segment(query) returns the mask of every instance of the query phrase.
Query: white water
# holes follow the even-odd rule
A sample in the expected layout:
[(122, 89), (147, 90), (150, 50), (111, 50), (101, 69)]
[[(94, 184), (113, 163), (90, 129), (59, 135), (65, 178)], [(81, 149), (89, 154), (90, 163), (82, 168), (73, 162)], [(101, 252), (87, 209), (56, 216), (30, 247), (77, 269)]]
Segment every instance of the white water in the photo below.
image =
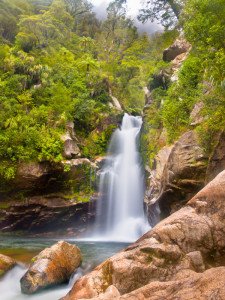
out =
[(113, 135), (110, 144), (106, 161), (100, 176), (100, 185), (99, 189), (101, 197), (98, 202), (96, 228), (93, 239), (99, 240), (120, 241), (134, 241), (149, 230), (149, 225), (145, 217), (143, 205), (144, 193), (144, 177), (141, 165), (140, 157), (138, 149), (139, 136), (142, 124), (142, 118), (132, 116), (125, 114), (122, 122), (121, 129), (117, 129)]
[(21, 293), (20, 284), (20, 280), (26, 271), (27, 270), (23, 267), (17, 266), (12, 269), (12, 270), (8, 272), (4, 278), (4, 280), (0, 281), (0, 286), (1, 294), (0, 299), (5, 300), (24, 300), (28, 299), (35, 300), (43, 300), (41, 299), (49, 300), (58, 299), (66, 295), (72, 287), (75, 281), (79, 279), (82, 275), (82, 272), (78, 269), (76, 273), (72, 278), (67, 286), (60, 287), (43, 291), (34, 295), (25, 295)]
[(25, 299), (34, 300), (51, 300), (55, 299), (55, 300), (59, 299), (67, 294), (72, 287), (76, 280), (78, 280), (83, 274), (82, 270), (78, 269), (76, 273), (71, 279), (69, 284), (56, 288), (42, 291), (42, 292), (32, 295), (25, 295), (21, 293), (20, 285), (20, 281), (21, 277), (25, 274), (26, 270), (23, 266), (17, 266), (12, 269), (12, 270), (8, 272), (0, 282), (0, 292), (1, 290), (0, 299), (3, 300), (27, 300)]
[[(100, 176), (100, 188), (101, 200), (99, 198), (97, 223), (95, 233), (91, 240), (133, 242), (143, 234), (150, 229), (150, 227), (145, 217), (143, 208), (144, 188), (144, 177), (141, 165), (140, 156), (138, 150), (139, 135), (143, 120), (139, 117), (135, 117), (125, 114), (122, 123), (121, 129), (116, 130), (112, 137), (108, 152), (107, 159)], [(20, 279), (26, 271), (24, 266), (14, 268), (5, 275), (0, 281), (0, 299), (3, 300), (43, 300), (48, 300), (59, 299), (67, 294), (77, 279), (86, 272), (80, 268), (67, 286), (66, 285), (56, 288), (44, 291), (31, 296), (21, 294), (20, 285)], [(95, 255), (100, 255), (99, 251)]]
[[(33, 295), (26, 295), (21, 293), (20, 282), (21, 277), (25, 274), (27, 267), (22, 263), (11, 270), (7, 272), (5, 276), (0, 278), (0, 300), (56, 300), (61, 298), (67, 294), (75, 282), (82, 276), (91, 271), (94, 267), (126, 246), (128, 244), (108, 243), (79, 243), (78, 241), (77, 246), (81, 249), (83, 257), (83, 262), (81, 267), (77, 269), (75, 274), (71, 278), (68, 284), (56, 286)], [(19, 248), (19, 254), (23, 248), (24, 254), (34, 253), (33, 251), (41, 250), (54, 244), (56, 240), (39, 239), (35, 238), (33, 239), (6, 237), (1, 237), (1, 245), (2, 249), (15, 249), (15, 254)], [(67, 241), (71, 243), (68, 239)]]

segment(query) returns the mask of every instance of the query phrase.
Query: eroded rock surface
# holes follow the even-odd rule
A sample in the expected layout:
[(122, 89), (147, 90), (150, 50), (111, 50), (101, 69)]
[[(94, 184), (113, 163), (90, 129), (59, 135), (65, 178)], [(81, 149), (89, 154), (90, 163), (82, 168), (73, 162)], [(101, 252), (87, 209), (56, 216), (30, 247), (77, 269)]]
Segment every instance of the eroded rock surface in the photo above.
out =
[(80, 203), (74, 203), (70, 200), (61, 198), (56, 195), (49, 195), (47, 196), (38, 196), (23, 200), (12, 202), (7, 204), (8, 206), (0, 209), (0, 230), (4, 232), (11, 232), (22, 231), (28, 234), (44, 234), (49, 235), (58, 233), (72, 235), (73, 237), (78, 236), (81, 232), (85, 231), (92, 222), (94, 222), (95, 212), (96, 198), (91, 197), (90, 202)]
[(33, 258), (33, 262), (30, 266), (28, 270), (25, 274), (21, 279), (21, 289), (23, 293), (27, 294), (31, 294), (35, 292), (44, 288), (63, 283), (67, 282), (74, 271), (78, 268), (81, 263), (82, 258), (79, 248), (74, 245), (69, 244), (63, 241), (61, 241), (49, 248), (44, 249), (40, 254)]
[(219, 136), (217, 144), (209, 160), (209, 163), (207, 168), (206, 177), (206, 182), (208, 182), (211, 180), (223, 170), (225, 169), (225, 132), (221, 132), (220, 136)]
[(152, 300), (171, 299), (180, 299), (184, 300), (199, 299), (224, 299), (225, 293), (224, 283), (225, 275), (224, 259), (225, 243), (225, 171), (223, 171), (211, 182), (190, 200), (187, 205), (161, 222), (152, 230), (146, 234), (135, 243), (123, 251), (108, 259), (89, 274), (81, 278), (74, 286), (64, 300), (86, 299), (104, 299), (104, 292), (109, 292), (108, 288), (113, 285), (113, 295), (114, 299), (148, 299)]
[(179, 38), (175, 40), (175, 41), (171, 46), (164, 50), (163, 55), (163, 60), (169, 62), (173, 60), (179, 55), (183, 53), (185, 53), (189, 51), (191, 47), (191, 46), (184, 38), (180, 37)]
[(179, 209), (197, 192), (205, 185), (205, 177), (208, 161), (208, 157), (205, 156), (203, 148), (200, 146), (197, 135), (194, 131), (190, 131), (183, 134), (177, 142), (171, 147), (166, 147), (161, 150), (156, 158), (156, 165), (155, 170), (152, 170), (150, 178), (148, 197), (148, 206), (150, 206), (149, 210), (151, 210), (151, 205), (157, 202), (161, 211), (161, 217), (167, 217), (173, 212)]
[(61, 138), (64, 143), (64, 149), (63, 154), (64, 158), (69, 159), (76, 158), (81, 156), (81, 154), (80, 150), (78, 146), (78, 140), (76, 137), (74, 127), (74, 123), (72, 122), (68, 122), (66, 126), (66, 132)]
[[(76, 159), (66, 160), (59, 164), (41, 163), (29, 163), (20, 165), (15, 179), (8, 186), (11, 190), (0, 195), (0, 230), (6, 232), (20, 231), (40, 233), (44, 233), (62, 230), (66, 230), (72, 227), (79, 235), (79, 230), (85, 230), (89, 223), (93, 221), (95, 209), (94, 208), (96, 197), (94, 197), (94, 181), (93, 176), (96, 165), (86, 158), (81, 159)], [(93, 195), (83, 193), (89, 189), (92, 183)], [(65, 171), (66, 167), (69, 170)]]
[(4, 275), (7, 271), (11, 269), (16, 265), (16, 261), (13, 259), (5, 255), (1, 254), (0, 255), (0, 277)]
[(202, 115), (202, 111), (204, 107), (204, 103), (202, 102), (197, 102), (194, 107), (190, 115), (191, 126), (196, 126), (200, 124), (204, 121), (204, 117)]

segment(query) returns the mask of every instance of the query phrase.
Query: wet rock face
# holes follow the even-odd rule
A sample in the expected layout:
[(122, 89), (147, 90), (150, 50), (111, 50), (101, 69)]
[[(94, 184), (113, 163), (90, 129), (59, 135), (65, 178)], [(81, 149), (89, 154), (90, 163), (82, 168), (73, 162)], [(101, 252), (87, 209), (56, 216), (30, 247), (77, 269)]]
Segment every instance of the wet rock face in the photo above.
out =
[(225, 169), (225, 132), (222, 132), (219, 137), (218, 140), (218, 142), (209, 160), (209, 162), (206, 175), (206, 182), (208, 182), (211, 180), (223, 170)]
[[(53, 173), (53, 169), (51, 165), (50, 164), (46, 162), (40, 163), (35, 163), (31, 162), (26, 164), (24, 163), (20, 164), (17, 171), (15, 179), (14, 179), (12, 184), (15, 185), (15, 186), (17, 190), (28, 191), (28, 192), (32, 190), (34, 191), (40, 187), (43, 189), (46, 185)], [(55, 170), (55, 174), (56, 174), (58, 170)]]
[(191, 197), (203, 187), (205, 182), (205, 175), (207, 166), (208, 158), (205, 156), (204, 151), (199, 144), (197, 136), (194, 131), (189, 131), (182, 135), (178, 141), (171, 147), (164, 147), (159, 153), (156, 158), (156, 169), (151, 171), (150, 182), (148, 194), (148, 200), (149, 211), (151, 211), (151, 205), (158, 203), (161, 213), (161, 218), (166, 217), (183, 206)]
[[(68, 184), (73, 181), (79, 185), (84, 184), (84, 176), (88, 177), (91, 169), (95, 170), (96, 166), (91, 161), (85, 158), (66, 160), (60, 163), (56, 164), (52, 164), (48, 162), (37, 162), (23, 163), (19, 165), (15, 178), (10, 184), (11, 190), (7, 191), (5, 196), (13, 196), (22, 193), (26, 196), (56, 192), (63, 192), (63, 188), (65, 190), (69, 188)], [(65, 166), (69, 167), (69, 171), (65, 171)]]
[(189, 51), (191, 47), (191, 45), (184, 39), (180, 37), (181, 38), (176, 39), (174, 43), (171, 46), (164, 50), (163, 55), (163, 60), (167, 62), (169, 62), (173, 60), (179, 55), (183, 53), (185, 53)]
[[(146, 234), (135, 243), (119, 253), (105, 261), (92, 272), (81, 278), (63, 300), (93, 299), (108, 299), (107, 295), (110, 291), (115, 299), (141, 299), (145, 300), (178, 299), (183, 300), (200, 299), (224, 299), (225, 295), (224, 283), (225, 277), (224, 256), (225, 246), (224, 232), (225, 224), (225, 171), (223, 171), (194, 197), (187, 204), (187, 205), (161, 222), (152, 230)], [(113, 284), (113, 287), (108, 290)]]
[(73, 237), (77, 236), (87, 229), (94, 221), (95, 217), (95, 210), (96, 200), (93, 196), (89, 202), (81, 203), (74, 203), (70, 200), (57, 197), (53, 195), (49, 196), (40, 196), (32, 197), (26, 200), (11, 203), (5, 208), (0, 210), (0, 230), (3, 232), (11, 232), (22, 231), (28, 234), (52, 234), (53, 232), (58, 233), (68, 234), (69, 237), (72, 233)]
[[(52, 165), (46, 162), (42, 163), (33, 163), (21, 164), (15, 179), (8, 187), (12, 189), (2, 197), (0, 193), (0, 230), (5, 232), (16, 231), (24, 231), (32, 233), (44, 233), (67, 229), (72, 227), (79, 232), (80, 229), (85, 230), (89, 223), (93, 221), (94, 217), (94, 213), (95, 201), (91, 201), (91, 194), (95, 187), (95, 179), (94, 175), (96, 166), (87, 159), (72, 159), (64, 161), (60, 164)], [(63, 170), (68, 167), (68, 171)]]
[(61, 138), (64, 143), (64, 149), (63, 154), (64, 158), (68, 159), (77, 158), (81, 156), (81, 153), (77, 143), (78, 143), (78, 139), (76, 137), (74, 129), (74, 123), (72, 122), (68, 122), (66, 126), (66, 132)]
[(78, 268), (81, 263), (82, 258), (79, 248), (73, 245), (67, 243), (63, 241), (61, 241), (49, 248), (47, 248), (40, 253), (40, 254), (33, 258), (33, 262), (30, 266), (28, 270), (25, 274), (21, 279), (21, 291), (26, 294), (31, 294), (35, 292), (44, 288), (63, 283), (67, 282), (74, 271)]
[(16, 264), (15, 260), (14, 260), (11, 258), (7, 256), (0, 254), (0, 277), (4, 275), (7, 271), (13, 268)]

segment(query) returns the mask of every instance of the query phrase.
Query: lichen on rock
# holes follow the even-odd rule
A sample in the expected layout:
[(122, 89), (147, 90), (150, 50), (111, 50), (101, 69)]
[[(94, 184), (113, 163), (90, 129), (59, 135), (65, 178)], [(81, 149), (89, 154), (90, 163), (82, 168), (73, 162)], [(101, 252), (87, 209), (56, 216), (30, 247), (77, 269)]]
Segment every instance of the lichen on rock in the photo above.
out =
[(82, 259), (80, 250), (77, 246), (69, 244), (63, 241), (60, 241), (51, 247), (45, 249), (39, 254), (34, 258), (28, 270), (25, 274), (21, 279), (21, 291), (26, 294), (31, 294), (48, 287), (67, 282), (74, 271), (78, 268), (81, 263)]

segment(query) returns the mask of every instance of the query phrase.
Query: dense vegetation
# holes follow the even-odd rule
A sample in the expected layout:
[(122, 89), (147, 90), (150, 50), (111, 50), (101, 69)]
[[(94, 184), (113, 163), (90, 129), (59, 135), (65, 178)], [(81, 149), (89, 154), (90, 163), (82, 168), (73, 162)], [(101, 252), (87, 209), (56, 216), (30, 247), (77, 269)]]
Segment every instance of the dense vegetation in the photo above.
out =
[[(225, 8), (223, 0), (147, 1), (147, 6), (140, 12), (139, 19), (143, 21), (157, 18), (165, 27), (165, 31), (150, 37), (146, 34), (139, 34), (132, 20), (126, 16), (126, 0), (114, 0), (108, 5), (106, 20), (98, 20), (92, 10), (92, 5), (86, 0), (0, 0), (0, 163), (0, 175), (7, 179), (12, 178), (15, 174), (18, 163), (26, 161), (46, 161), (58, 162), (63, 159), (61, 137), (68, 121), (73, 121), (83, 156), (91, 158), (104, 154), (109, 138), (121, 112), (112, 105), (112, 95), (118, 98), (124, 110), (133, 113), (141, 113), (145, 101), (143, 88), (147, 83), (152, 92), (152, 104), (147, 114), (147, 160), (151, 162), (158, 149), (164, 145), (165, 141), (171, 143), (185, 131), (191, 127), (190, 114), (196, 103), (203, 102), (204, 121), (196, 128), (205, 147), (209, 152), (215, 133), (223, 130), (225, 121), (224, 112), (225, 102), (224, 98), (225, 84), (224, 80), (225, 60)], [(170, 74), (172, 64), (162, 61), (162, 51), (172, 43), (179, 34), (182, 27), (185, 37), (192, 44), (192, 50), (179, 72), (177, 81), (171, 82), (169, 76), (167, 81), (159, 85), (155, 79), (159, 73)], [(163, 133), (167, 138), (160, 138)]]
[[(146, 159), (152, 164), (155, 155), (159, 149), (167, 143), (172, 143), (184, 132), (191, 129), (195, 129), (198, 133), (200, 141), (205, 149), (206, 152), (210, 153), (217, 139), (217, 135), (225, 129), (225, 83), (224, 79), (225, 71), (225, 6), (223, 0), (217, 0), (213, 1), (207, 0), (189, 0), (182, 3), (183, 7), (179, 14), (179, 20), (172, 26), (182, 28), (183, 34), (187, 41), (189, 41), (192, 47), (190, 53), (179, 70), (178, 76), (178, 80), (171, 81), (171, 70), (172, 62), (158, 67), (155, 71), (155, 75), (164, 73), (166, 81), (164, 84), (154, 85), (155, 81), (154, 73), (151, 77), (149, 84), (152, 90), (153, 103), (147, 112), (146, 123), (148, 123), (144, 142), (147, 149)], [(202, 107), (200, 112), (202, 119), (201, 124), (192, 125), (191, 113), (197, 103)], [(142, 11), (142, 18), (147, 17), (147, 11)], [(168, 6), (169, 1), (166, 1)]]
[[(62, 160), (62, 144), (61, 137), (65, 130), (66, 123), (72, 120), (75, 124), (75, 130), (78, 136), (83, 155), (87, 157), (93, 157), (104, 153), (107, 144), (115, 123), (106, 120), (122, 113), (111, 105), (111, 93), (119, 99), (123, 108), (129, 111), (141, 112), (144, 102), (143, 86), (146, 80), (148, 71), (149, 49), (152, 43), (146, 35), (139, 35), (131, 19), (126, 17), (124, 4), (117, 1), (112, 2), (107, 9), (107, 19), (103, 21), (97, 20), (92, 10), (92, 5), (86, 0), (69, 0), (39, 1), (31, 0), (0, 0), (0, 7), (0, 156), (0, 172), (6, 179), (14, 176), (18, 163), (33, 160), (58, 162)], [(103, 126), (105, 121), (109, 126)]]

